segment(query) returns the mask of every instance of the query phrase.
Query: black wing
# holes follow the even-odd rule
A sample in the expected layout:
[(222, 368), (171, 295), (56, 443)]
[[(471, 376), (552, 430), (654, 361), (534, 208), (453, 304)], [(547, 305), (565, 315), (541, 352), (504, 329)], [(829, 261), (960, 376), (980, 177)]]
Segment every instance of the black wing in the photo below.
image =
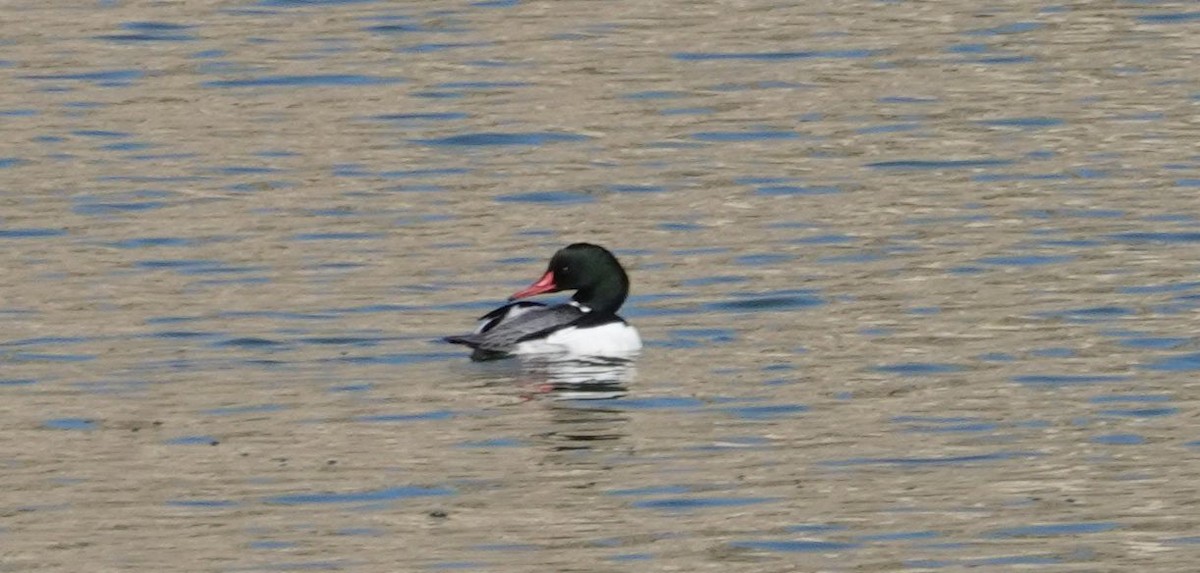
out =
[(478, 331), (467, 335), (446, 337), (446, 342), (464, 344), (477, 349), (495, 352), (507, 352), (521, 342), (572, 324), (582, 319), (588, 314), (574, 305), (563, 304), (554, 306), (528, 305), (516, 309), (509, 305), (486, 315), (480, 320), (486, 321)]
[(515, 318), (529, 310), (534, 308), (545, 307), (544, 303), (529, 301), (518, 301), (498, 308), (490, 312), (479, 318), (479, 324), (474, 332), (476, 334), (484, 333), (489, 331), (499, 324), (506, 320)]

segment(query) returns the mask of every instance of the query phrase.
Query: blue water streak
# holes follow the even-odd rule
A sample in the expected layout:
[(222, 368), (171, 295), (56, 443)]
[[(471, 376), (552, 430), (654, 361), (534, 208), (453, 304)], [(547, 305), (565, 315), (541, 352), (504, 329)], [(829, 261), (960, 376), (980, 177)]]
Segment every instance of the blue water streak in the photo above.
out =
[(981, 168), (1006, 166), (1014, 164), (1014, 160), (994, 159), (966, 159), (962, 160), (901, 160), (866, 163), (867, 168), (890, 170), (937, 170)]
[(761, 61), (766, 62), (811, 59), (858, 59), (871, 57), (885, 53), (881, 50), (861, 49), (843, 49), (841, 50), (811, 50), (764, 52), (678, 52), (671, 55), (676, 59), (683, 61), (704, 61), (727, 60)]
[(762, 551), (794, 553), (835, 552), (858, 548), (862, 544), (854, 542), (838, 542), (803, 540), (796, 540), (792, 541), (740, 541), (731, 543), (731, 547)]
[(539, 146), (548, 144), (577, 142), (589, 140), (589, 136), (579, 134), (552, 132), (481, 132), (455, 135), (440, 138), (417, 140), (413, 142), (433, 146), (472, 147), (483, 146)]
[(217, 88), (276, 87), (352, 86), (388, 85), (404, 82), (399, 78), (361, 75), (357, 74), (310, 74), (308, 75), (267, 75), (256, 77), (238, 79), (206, 81), (200, 84), (204, 87)]
[(298, 505), (348, 503), (361, 503), (391, 501), (419, 497), (453, 495), (455, 491), (444, 487), (399, 486), (377, 490), (341, 493), (309, 493), (280, 495), (266, 498), (262, 501), (267, 504), (278, 505)]

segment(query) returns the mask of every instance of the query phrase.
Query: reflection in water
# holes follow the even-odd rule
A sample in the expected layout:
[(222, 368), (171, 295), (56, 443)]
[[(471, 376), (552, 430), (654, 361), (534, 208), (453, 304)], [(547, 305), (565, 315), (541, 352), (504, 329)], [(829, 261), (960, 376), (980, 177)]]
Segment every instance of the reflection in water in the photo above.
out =
[(508, 388), (516, 384), (525, 396), (531, 399), (536, 398), (559, 400), (597, 400), (618, 398), (628, 394), (627, 386), (633, 381), (636, 374), (635, 353), (624, 357), (567, 358), (550, 356), (518, 358), (482, 362), (462, 363), (455, 366), (459, 376), (477, 381), (481, 388)]
[(624, 397), (628, 392), (627, 387), (637, 374), (633, 355), (629, 357), (577, 358), (556, 360), (550, 359), (532, 359), (522, 361), (522, 380), (549, 398), (557, 400), (597, 400)]
[[(514, 390), (520, 395), (522, 403), (543, 402), (550, 416), (549, 427), (540, 426), (533, 434), (534, 441), (548, 444), (554, 452), (609, 449), (625, 434), (618, 429), (629, 420), (620, 398), (626, 397), (636, 376), (635, 353), (622, 357), (529, 357), (463, 365), (480, 384), (480, 388), (494, 389), (506, 394)], [(577, 464), (580, 460), (572, 458), (555, 462)]]
[[(635, 355), (624, 358), (608, 358), (538, 359), (522, 361), (522, 386), (530, 391), (530, 399), (549, 399), (550, 427), (536, 436), (550, 447), (553, 452), (611, 451), (626, 434), (620, 429), (629, 419), (616, 399), (626, 396), (636, 374)], [(595, 461), (569, 457), (551, 461), (569, 465), (587, 464)]]

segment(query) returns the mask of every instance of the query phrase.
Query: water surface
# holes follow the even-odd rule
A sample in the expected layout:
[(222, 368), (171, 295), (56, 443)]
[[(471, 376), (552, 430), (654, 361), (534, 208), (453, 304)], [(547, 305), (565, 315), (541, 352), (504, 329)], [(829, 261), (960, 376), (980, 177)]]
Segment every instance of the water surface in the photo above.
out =
[[(270, 0), (221, 4), (27, 3), (9, 7), (24, 25), (5, 38), (0, 64), (3, 337), (0, 541), (11, 569), (194, 571), (360, 570), (877, 570), (984, 569), (1192, 571), (1200, 518), (1193, 509), (1199, 437), (1191, 425), (1200, 302), (1200, 234), (1195, 11), (1164, 3), (981, 5), (977, 3), (707, 4), (483, 1), (422, 3)], [(633, 364), (470, 364), (460, 348), (437, 344), (538, 276), (555, 248), (581, 239), (613, 247), (635, 281), (624, 316), (640, 329), (647, 348)]]

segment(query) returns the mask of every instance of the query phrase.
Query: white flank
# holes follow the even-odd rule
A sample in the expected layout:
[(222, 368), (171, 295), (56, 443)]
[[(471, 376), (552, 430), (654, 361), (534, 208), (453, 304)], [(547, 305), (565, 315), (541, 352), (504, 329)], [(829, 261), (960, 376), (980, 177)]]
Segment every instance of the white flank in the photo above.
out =
[(554, 332), (545, 338), (526, 341), (518, 344), (512, 353), (520, 355), (557, 353), (575, 356), (620, 356), (636, 352), (642, 348), (642, 343), (636, 328), (625, 323), (616, 322), (598, 326), (581, 328), (575, 327), (568, 327)]

